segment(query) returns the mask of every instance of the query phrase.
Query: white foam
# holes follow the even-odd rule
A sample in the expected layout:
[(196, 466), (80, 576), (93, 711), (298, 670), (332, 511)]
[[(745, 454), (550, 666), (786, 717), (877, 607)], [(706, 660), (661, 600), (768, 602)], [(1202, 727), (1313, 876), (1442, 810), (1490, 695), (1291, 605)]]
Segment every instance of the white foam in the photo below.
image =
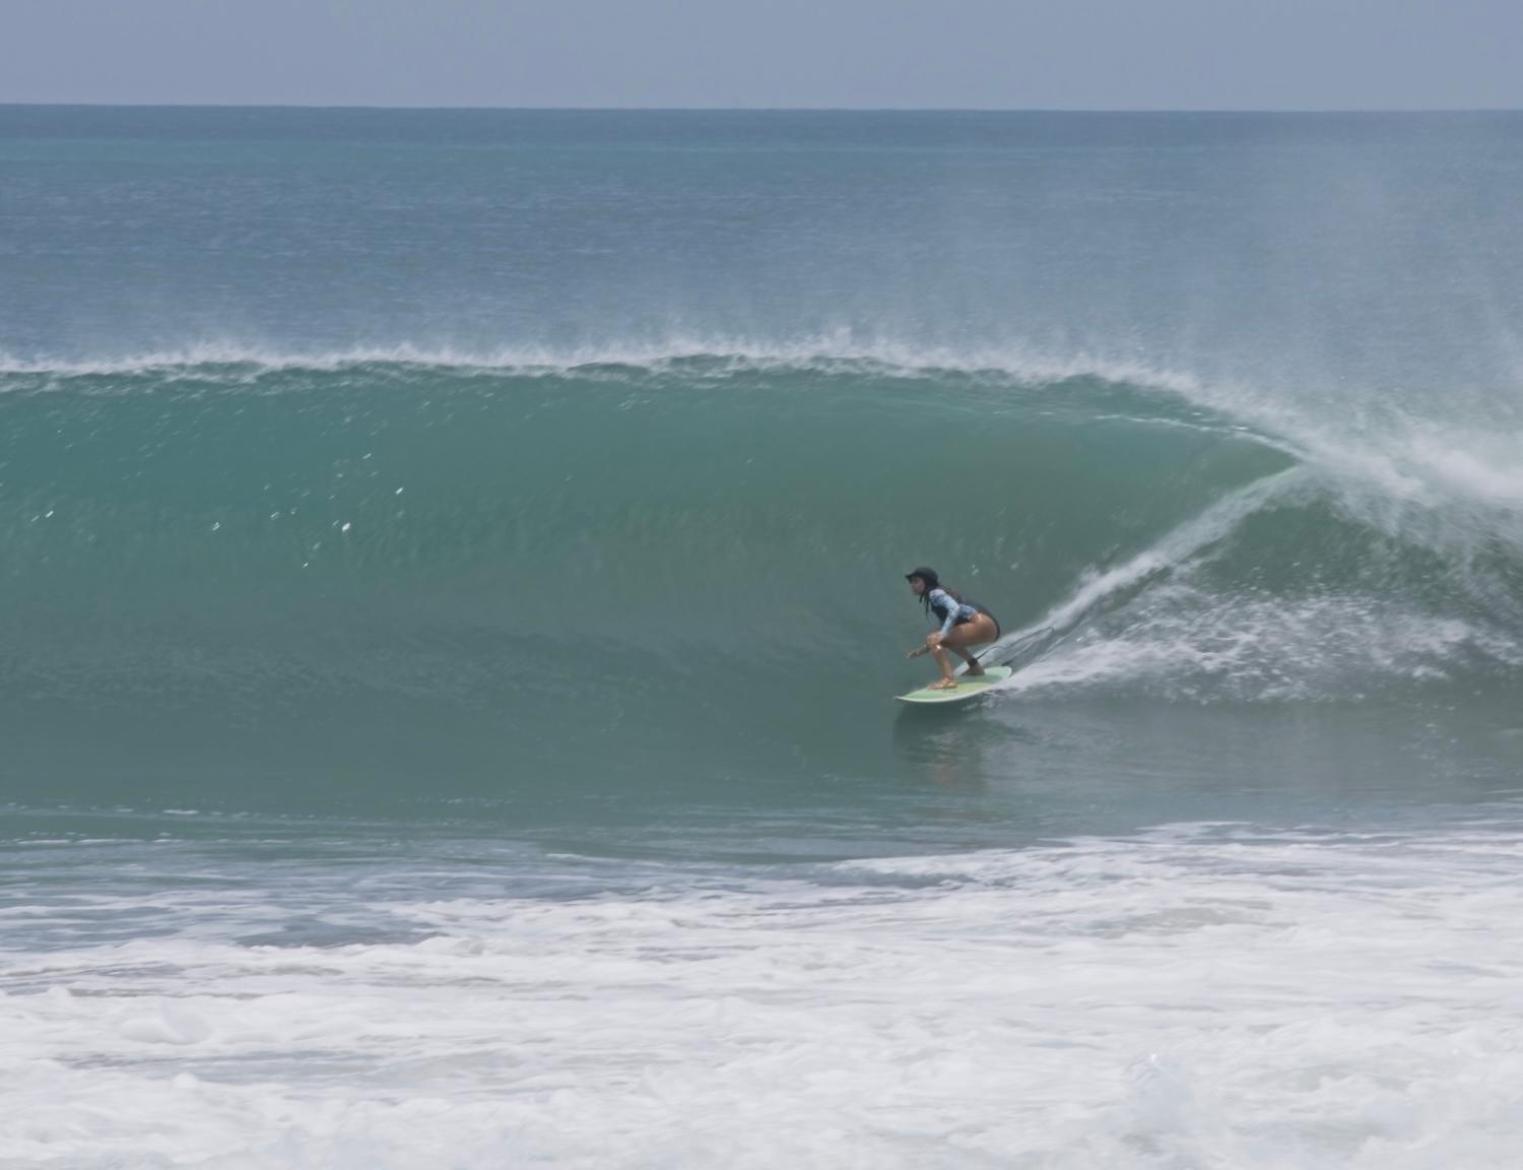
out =
[(1503, 630), (1414, 609), (1399, 602), (1335, 595), (1296, 599), (1220, 598), (1180, 585), (1159, 590), (1118, 629), (1090, 629), (1064, 644), (1060, 650), (1020, 670), (1000, 688), (1025, 694), (1123, 689), (1171, 699), (1306, 700), (1355, 700), (1365, 698), (1370, 687), (1389, 687), (1393, 681), (1420, 683), (1448, 679), (1460, 664), (1523, 668), (1523, 644)]
[(1044, 629), (1065, 632), (1098, 606), (1117, 594), (1133, 588), (1164, 571), (1177, 567), (1224, 537), (1267, 502), (1300, 485), (1304, 477), (1296, 468), (1257, 481), (1235, 492), (1173, 530), (1150, 547), (1117, 567), (1088, 575), (1071, 595), (1033, 624), (1002, 641), (1016, 642)]
[(1133, 838), (1082, 840), (1038, 849), (848, 863), (811, 880), (688, 880), (675, 871), (647, 894), (554, 903), (516, 898), (433, 900), (374, 908), (435, 933), (423, 942), (326, 947), (240, 947), (227, 936), (243, 906), (197, 906), (173, 936), (8, 957), (0, 1055), (0, 1163), (8, 1167), (395, 1168), (548, 1164), (573, 1167), (969, 1167), (1431, 1170), (1511, 1168), (1523, 1135), (1523, 936), (1506, 927), (1523, 913), (1523, 835), (1502, 828), (1359, 836), (1180, 826)]

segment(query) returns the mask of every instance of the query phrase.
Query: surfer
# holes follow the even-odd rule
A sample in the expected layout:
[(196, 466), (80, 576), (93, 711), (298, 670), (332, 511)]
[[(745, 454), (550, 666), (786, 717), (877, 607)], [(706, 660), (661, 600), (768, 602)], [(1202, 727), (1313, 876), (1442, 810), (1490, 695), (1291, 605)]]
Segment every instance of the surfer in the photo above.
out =
[(942, 585), (936, 570), (921, 566), (905, 574), (912, 592), (921, 599), (924, 610), (941, 622), (940, 628), (927, 635), (924, 645), (909, 652), (909, 658), (932, 653), (943, 678), (929, 689), (950, 689), (957, 686), (948, 649), (967, 663), (966, 675), (977, 677), (986, 672), (971, 651), (972, 647), (995, 641), (1001, 633), (998, 621), (987, 608)]

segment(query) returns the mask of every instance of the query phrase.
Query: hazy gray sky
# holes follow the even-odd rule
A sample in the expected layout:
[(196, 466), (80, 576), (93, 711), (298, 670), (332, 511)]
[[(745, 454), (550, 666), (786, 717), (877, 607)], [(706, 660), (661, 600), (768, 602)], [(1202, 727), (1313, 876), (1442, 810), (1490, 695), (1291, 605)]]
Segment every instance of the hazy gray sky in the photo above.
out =
[(0, 102), (530, 106), (627, 106), (1319, 109), (1523, 107), (1523, 0), (542, 0), (0, 0)]

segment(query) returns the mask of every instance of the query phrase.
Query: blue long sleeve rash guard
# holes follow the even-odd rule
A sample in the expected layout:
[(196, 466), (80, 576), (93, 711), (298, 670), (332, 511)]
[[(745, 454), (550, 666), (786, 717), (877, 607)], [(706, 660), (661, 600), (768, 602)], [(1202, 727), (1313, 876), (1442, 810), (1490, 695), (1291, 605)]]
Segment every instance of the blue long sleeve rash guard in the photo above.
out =
[(944, 638), (960, 619), (972, 621), (979, 612), (974, 606), (956, 601), (946, 590), (938, 587), (929, 592), (927, 599), (933, 610), (941, 610), (947, 614), (939, 631)]

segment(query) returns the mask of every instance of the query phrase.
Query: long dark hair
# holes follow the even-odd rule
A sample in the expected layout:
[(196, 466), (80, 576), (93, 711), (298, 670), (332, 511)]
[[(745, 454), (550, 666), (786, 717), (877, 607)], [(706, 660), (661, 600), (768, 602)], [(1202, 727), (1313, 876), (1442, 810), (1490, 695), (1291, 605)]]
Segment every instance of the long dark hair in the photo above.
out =
[(924, 612), (929, 616), (931, 610), (929, 596), (932, 589), (939, 589), (946, 594), (959, 605), (964, 603), (963, 596), (957, 591), (939, 582), (934, 585), (930, 585), (921, 597)]
[(960, 593), (941, 583), (935, 570), (928, 568), (919, 568), (906, 575), (910, 578), (920, 577), (926, 588), (921, 595), (923, 610), (928, 617), (931, 613), (929, 595), (933, 590), (940, 589), (951, 597), (958, 605), (963, 604), (963, 599)]

